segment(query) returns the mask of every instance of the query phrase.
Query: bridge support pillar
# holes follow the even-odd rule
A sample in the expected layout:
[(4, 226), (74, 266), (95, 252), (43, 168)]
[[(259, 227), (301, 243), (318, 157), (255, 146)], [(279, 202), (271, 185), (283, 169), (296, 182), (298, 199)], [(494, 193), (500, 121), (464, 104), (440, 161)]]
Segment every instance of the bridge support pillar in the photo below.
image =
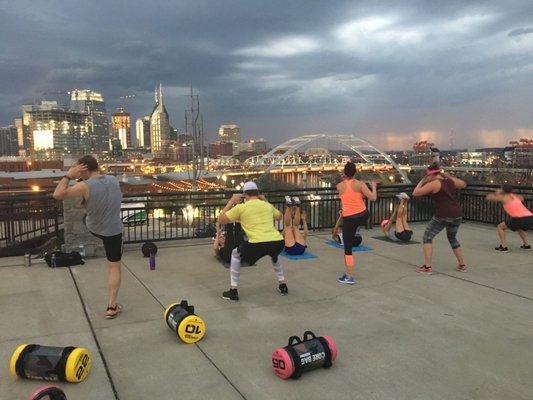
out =
[(84, 222), (85, 210), (81, 203), (81, 199), (77, 198), (75, 199), (67, 199), (63, 200), (64, 236), (64, 240), (65, 242), (62, 250), (67, 252), (80, 250), (80, 245), (83, 245), (86, 257), (100, 257), (105, 256), (105, 252), (101, 240), (93, 236), (88, 230)]

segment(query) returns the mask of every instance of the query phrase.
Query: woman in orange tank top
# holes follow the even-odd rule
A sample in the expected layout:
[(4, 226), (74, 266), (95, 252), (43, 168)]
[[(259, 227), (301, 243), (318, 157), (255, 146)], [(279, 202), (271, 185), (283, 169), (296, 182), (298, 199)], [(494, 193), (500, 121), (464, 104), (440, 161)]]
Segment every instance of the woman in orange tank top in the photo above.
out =
[(353, 245), (353, 240), (358, 227), (365, 224), (369, 215), (363, 196), (374, 202), (377, 198), (376, 182), (371, 182), (371, 189), (363, 182), (354, 178), (356, 171), (355, 163), (349, 162), (344, 166), (344, 180), (336, 186), (341, 200), (343, 221), (342, 222), (342, 227), (344, 247), (344, 262), (346, 272), (340, 275), (338, 279), (339, 283), (354, 284), (353, 272), (354, 260), (352, 251)]
[(504, 252), (508, 252), (505, 230), (509, 229), (517, 232), (524, 243), (519, 248), (526, 250), (531, 250), (531, 245), (528, 244), (528, 238), (525, 231), (533, 229), (533, 214), (523, 203), (523, 197), (513, 193), (513, 189), (511, 185), (503, 185), (502, 188), (493, 193), (487, 195), (486, 198), (489, 201), (498, 202), (502, 203), (505, 211), (512, 218), (507, 222), (504, 221), (497, 225), (497, 230), (500, 240), (500, 244), (495, 250)]

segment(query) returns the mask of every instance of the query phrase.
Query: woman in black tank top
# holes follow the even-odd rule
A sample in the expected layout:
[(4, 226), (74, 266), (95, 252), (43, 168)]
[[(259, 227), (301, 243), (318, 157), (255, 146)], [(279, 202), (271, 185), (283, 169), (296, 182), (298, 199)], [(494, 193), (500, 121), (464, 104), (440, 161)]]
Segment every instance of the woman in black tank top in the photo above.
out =
[(456, 269), (461, 272), (468, 272), (463, 257), (462, 249), (456, 237), (460, 225), (462, 221), (461, 214), (461, 207), (455, 190), (467, 187), (465, 182), (442, 171), (439, 165), (436, 163), (427, 168), (426, 175), (418, 184), (413, 192), (413, 197), (419, 197), (427, 195), (431, 196), (435, 205), (435, 214), (427, 226), (423, 236), (423, 245), (425, 264), (421, 267), (417, 267), (417, 272), (424, 274), (432, 274), (432, 242), (434, 237), (445, 228), (447, 237), (458, 263)]

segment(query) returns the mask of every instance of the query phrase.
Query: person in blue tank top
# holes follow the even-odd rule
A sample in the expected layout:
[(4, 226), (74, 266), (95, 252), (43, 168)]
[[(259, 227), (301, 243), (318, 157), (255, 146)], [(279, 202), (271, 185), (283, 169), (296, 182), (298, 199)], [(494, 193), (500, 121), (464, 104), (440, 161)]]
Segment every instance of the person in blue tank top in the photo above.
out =
[[(121, 217), (121, 210), (122, 194), (118, 180), (113, 176), (99, 173), (98, 162), (92, 155), (86, 155), (78, 160), (76, 164), (70, 168), (58, 184), (53, 194), (56, 200), (82, 197), (86, 210), (86, 224), (89, 231), (95, 236), (102, 240), (108, 262), (108, 290), (109, 298), (105, 318), (112, 319), (117, 317), (123, 308), (116, 302), (121, 281), (121, 260), (123, 243), (122, 239), (123, 223)], [(70, 180), (80, 180), (76, 183), (70, 186)]]

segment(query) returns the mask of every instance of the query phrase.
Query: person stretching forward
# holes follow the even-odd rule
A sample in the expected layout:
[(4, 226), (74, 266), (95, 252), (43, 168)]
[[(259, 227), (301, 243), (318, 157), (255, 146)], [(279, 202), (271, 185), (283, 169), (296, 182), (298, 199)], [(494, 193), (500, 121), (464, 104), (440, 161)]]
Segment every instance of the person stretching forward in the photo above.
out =
[(282, 220), (283, 214), (268, 202), (264, 196), (260, 196), (257, 185), (253, 182), (246, 182), (243, 187), (245, 203), (239, 204), (244, 196), (237, 194), (232, 196), (218, 218), (218, 223), (225, 224), (239, 220), (248, 240), (244, 241), (241, 247), (233, 250), (231, 254), (230, 271), (230, 290), (223, 292), (222, 297), (229, 300), (238, 301), (239, 297), (237, 288), (240, 278), (241, 260), (252, 265), (265, 256), (270, 256), (279, 284), (278, 289), (281, 295), (287, 295), (288, 291), (279, 257), (284, 248), (284, 242), (283, 237), (274, 226), (274, 220)]
[(508, 251), (505, 232), (507, 228), (518, 233), (524, 244), (519, 248), (526, 250), (531, 250), (531, 245), (529, 245), (526, 231), (533, 228), (533, 213), (522, 203), (523, 197), (512, 193), (513, 189), (511, 185), (503, 185), (502, 188), (486, 196), (487, 200), (502, 203), (505, 211), (511, 217), (508, 223), (502, 222), (498, 224), (497, 229), (500, 240), (500, 246), (495, 248), (495, 250), (504, 252)]

